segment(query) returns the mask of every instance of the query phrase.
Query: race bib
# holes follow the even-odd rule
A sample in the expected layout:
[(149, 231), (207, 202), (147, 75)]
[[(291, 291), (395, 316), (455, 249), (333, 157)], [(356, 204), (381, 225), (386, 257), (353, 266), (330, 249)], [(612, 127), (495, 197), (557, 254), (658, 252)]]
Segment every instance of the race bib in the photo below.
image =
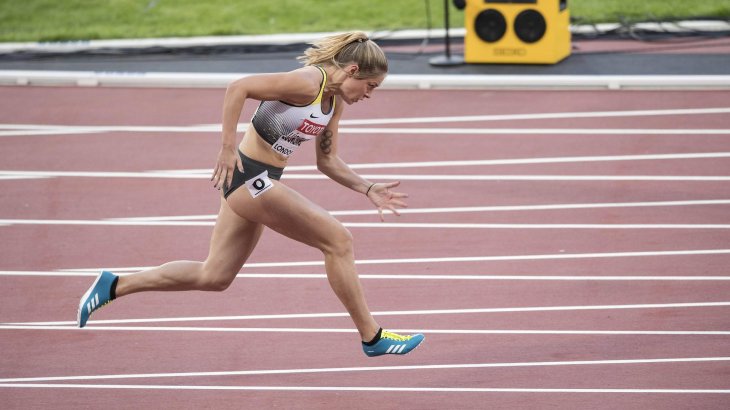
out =
[(258, 175), (244, 182), (251, 195), (255, 198), (268, 190), (273, 187), (273, 183), (268, 176), (268, 171), (265, 171)]
[(286, 135), (282, 136), (272, 145), (272, 149), (282, 155), (288, 157), (301, 146), (303, 142), (310, 140), (318, 135), (324, 130), (325, 125), (318, 124), (308, 120), (305, 118), (298, 128)]

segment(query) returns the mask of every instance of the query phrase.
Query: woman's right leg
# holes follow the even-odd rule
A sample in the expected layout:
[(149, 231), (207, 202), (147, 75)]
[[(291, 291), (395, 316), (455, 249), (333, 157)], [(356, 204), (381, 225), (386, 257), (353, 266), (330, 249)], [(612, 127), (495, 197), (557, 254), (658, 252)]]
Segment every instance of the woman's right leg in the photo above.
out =
[(116, 289), (116, 297), (144, 291), (175, 291), (192, 290), (221, 291), (226, 289), (235, 278), (245, 261), (250, 255), (259, 239), (263, 229), (263, 225), (242, 218), (232, 211), (223, 198), (210, 243), (209, 255), (204, 262), (190, 261), (177, 261), (166, 263), (158, 267), (119, 277)]
[(209, 254), (205, 262), (181, 261), (167, 263), (159, 267), (146, 270), (130, 275), (118, 276), (106, 271), (102, 272), (80, 300), (77, 317), (78, 327), (84, 327), (92, 313), (117, 297), (143, 291), (165, 291), (202, 290), (221, 291), (227, 288), (234, 279), (258, 241), (264, 226), (236, 215), (223, 199), (211, 240)]

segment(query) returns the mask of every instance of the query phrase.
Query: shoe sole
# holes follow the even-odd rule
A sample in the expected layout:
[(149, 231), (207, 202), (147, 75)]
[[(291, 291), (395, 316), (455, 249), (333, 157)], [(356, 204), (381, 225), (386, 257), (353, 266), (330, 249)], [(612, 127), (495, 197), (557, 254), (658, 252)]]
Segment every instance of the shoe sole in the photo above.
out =
[(77, 324), (79, 328), (82, 328), (81, 321), (81, 317), (82, 311), (84, 307), (84, 303), (89, 296), (100, 280), (103, 274), (103, 272), (98, 275), (96, 279), (83, 296), (80, 300), (77, 312)]

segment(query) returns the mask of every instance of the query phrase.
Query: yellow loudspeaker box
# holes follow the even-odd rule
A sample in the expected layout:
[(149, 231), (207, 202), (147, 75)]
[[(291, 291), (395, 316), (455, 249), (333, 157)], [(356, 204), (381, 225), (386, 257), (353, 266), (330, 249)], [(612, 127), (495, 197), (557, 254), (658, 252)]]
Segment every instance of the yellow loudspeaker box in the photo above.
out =
[(464, 41), (465, 46), (464, 61), (470, 63), (555, 64), (570, 55), (571, 47), (570, 18), (566, 0), (466, 0), (465, 15), (465, 23), (466, 33)]

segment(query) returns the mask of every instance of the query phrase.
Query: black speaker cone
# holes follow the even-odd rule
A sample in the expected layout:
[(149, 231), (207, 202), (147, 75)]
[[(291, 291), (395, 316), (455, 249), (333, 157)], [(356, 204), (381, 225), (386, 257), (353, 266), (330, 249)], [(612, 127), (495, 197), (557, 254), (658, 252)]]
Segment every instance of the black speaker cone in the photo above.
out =
[(543, 16), (537, 10), (528, 9), (519, 13), (515, 19), (514, 26), (514, 30), (517, 37), (525, 43), (534, 43), (540, 40), (544, 35), (546, 31), (546, 22)]
[(507, 27), (507, 23), (502, 13), (494, 9), (487, 9), (478, 14), (475, 20), (474, 25), (477, 36), (486, 42), (495, 42), (501, 39), (505, 34)]

